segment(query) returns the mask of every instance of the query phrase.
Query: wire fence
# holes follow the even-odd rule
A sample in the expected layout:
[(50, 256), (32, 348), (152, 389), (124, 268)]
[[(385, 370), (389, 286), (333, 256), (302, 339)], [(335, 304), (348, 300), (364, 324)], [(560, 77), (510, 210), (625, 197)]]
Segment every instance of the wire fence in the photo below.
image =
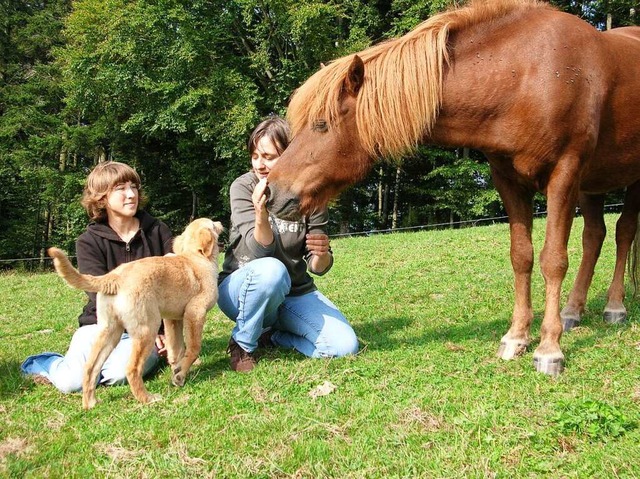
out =
[[(385, 229), (378, 229), (356, 232), (341, 233), (330, 235), (331, 238), (363, 236), (368, 236), (380, 234), (437, 229), (452, 229), (462, 227), (466, 227), (485, 226), (490, 224), (503, 223), (508, 222), (508, 216), (504, 216), (490, 217), (452, 222), (434, 223), (426, 225), (422, 225), (406, 227), (401, 227)], [(606, 213), (619, 212), (624, 204), (622, 203), (617, 203), (604, 206)], [(547, 211), (534, 212), (534, 217), (547, 217)], [(580, 208), (576, 206), (576, 216), (581, 216)]]
[[(508, 221), (508, 216), (499, 216), (452, 222), (447, 222), (413, 226), (384, 229), (375, 229), (363, 231), (333, 234), (329, 236), (332, 238), (365, 236), (371, 236), (382, 234), (439, 229), (484, 226), (499, 223), (504, 223)], [(0, 271), (12, 270), (22, 272), (42, 272), (53, 271), (53, 263), (52, 258), (46, 256), (45, 257), (6, 259), (0, 259)], [(611, 213), (620, 211), (624, 203), (617, 203), (615, 204), (605, 205), (605, 211)], [(546, 217), (547, 211), (534, 212), (534, 217)], [(580, 208), (576, 207), (576, 216), (581, 216)], [(76, 256), (68, 256), (74, 264)]]

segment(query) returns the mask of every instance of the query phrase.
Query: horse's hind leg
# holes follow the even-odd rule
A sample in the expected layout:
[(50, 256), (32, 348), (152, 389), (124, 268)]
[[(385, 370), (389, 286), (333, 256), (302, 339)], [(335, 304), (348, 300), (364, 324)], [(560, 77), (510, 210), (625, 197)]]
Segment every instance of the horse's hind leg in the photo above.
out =
[(588, 290), (591, 284), (595, 268), (606, 233), (606, 227), (603, 219), (605, 195), (589, 195), (581, 194), (579, 201), (584, 220), (584, 227), (582, 239), (583, 252), (579, 270), (566, 305), (560, 314), (565, 332), (580, 324), (581, 316), (584, 311)]
[(618, 220), (616, 226), (616, 262), (612, 282), (608, 291), (608, 301), (604, 311), (604, 321), (611, 323), (620, 323), (626, 320), (627, 312), (623, 302), (625, 294), (624, 285), (625, 264), (632, 244), (636, 234), (638, 221), (638, 214), (640, 210), (640, 182), (636, 182), (627, 188), (622, 214)]

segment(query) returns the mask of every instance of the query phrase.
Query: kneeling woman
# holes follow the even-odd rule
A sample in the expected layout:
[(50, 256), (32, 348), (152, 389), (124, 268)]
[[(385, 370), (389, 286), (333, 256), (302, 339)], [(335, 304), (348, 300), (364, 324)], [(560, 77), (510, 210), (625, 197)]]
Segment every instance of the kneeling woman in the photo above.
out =
[(277, 211), (268, 211), (266, 204), (267, 175), (289, 143), (289, 129), (287, 123), (279, 117), (271, 117), (259, 124), (248, 139), (248, 149), (251, 156), (252, 170), (236, 179), (230, 187), (231, 219), (230, 244), (226, 252), (223, 270), (219, 277), (219, 308), (236, 323), (229, 341), (232, 369), (241, 372), (251, 371), (257, 365), (254, 353), (258, 347), (280, 346), (294, 349), (309, 357), (337, 357), (358, 352), (358, 342), (354, 331), (338, 308), (318, 290), (309, 274), (324, 275), (334, 263), (327, 232), (328, 215), (326, 209), (294, 222), (279, 219)]

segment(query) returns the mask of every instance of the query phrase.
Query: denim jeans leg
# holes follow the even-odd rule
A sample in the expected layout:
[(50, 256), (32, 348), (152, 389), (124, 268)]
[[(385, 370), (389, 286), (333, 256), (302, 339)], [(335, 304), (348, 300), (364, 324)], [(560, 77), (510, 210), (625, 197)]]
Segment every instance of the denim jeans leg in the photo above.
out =
[[(58, 390), (64, 393), (78, 392), (82, 390), (82, 383), (86, 364), (97, 337), (99, 329), (98, 324), (82, 326), (74, 333), (67, 352), (64, 357), (59, 358), (51, 363), (48, 373), (44, 374)], [(132, 339), (125, 333), (116, 347), (111, 353), (103, 365), (99, 379), (101, 385), (126, 384), (126, 369), (132, 349)], [(158, 363), (160, 357), (154, 349), (145, 363), (143, 374), (149, 373)]]
[(48, 374), (48, 378), (56, 388), (65, 393), (77, 392), (82, 390), (82, 382), (86, 363), (98, 333), (98, 325), (94, 324), (81, 327), (75, 331), (65, 356), (50, 365)]
[(279, 311), (278, 319), (274, 327), (276, 331), (272, 336), (272, 341), (277, 345), (294, 349), (309, 357), (317, 358), (322, 357), (338, 357), (357, 353), (359, 347), (356, 334), (344, 316), (333, 303), (317, 290), (304, 295), (287, 297)]
[[(105, 385), (114, 385), (127, 384), (126, 372), (133, 347), (133, 341), (127, 333), (123, 333), (121, 339), (102, 366), (99, 383)], [(145, 376), (153, 370), (158, 365), (160, 358), (155, 347), (153, 347), (145, 362), (143, 369), (143, 376)]]
[(253, 260), (226, 277), (219, 286), (219, 292), (218, 305), (224, 314), (236, 323), (232, 331), (232, 337), (246, 352), (253, 352), (257, 347), (257, 342), (262, 330), (275, 322), (278, 309), (284, 300), (291, 287), (290, 278), (285, 266), (277, 259), (269, 257)]

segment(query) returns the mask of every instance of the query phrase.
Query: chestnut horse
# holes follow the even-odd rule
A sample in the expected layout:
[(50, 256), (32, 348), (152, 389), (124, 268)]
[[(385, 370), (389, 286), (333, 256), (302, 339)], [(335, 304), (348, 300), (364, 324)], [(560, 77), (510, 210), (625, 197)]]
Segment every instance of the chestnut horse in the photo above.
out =
[[(507, 360), (523, 354), (531, 341), (530, 329), (533, 318), (531, 282), (534, 255), (531, 237), (533, 196), (537, 190), (547, 196), (548, 215), (545, 241), (539, 258), (546, 289), (546, 299), (539, 344), (533, 354), (535, 369), (554, 376), (564, 369), (564, 356), (559, 344), (563, 329), (560, 313), (561, 286), (568, 267), (567, 243), (579, 195), (598, 195), (624, 187), (638, 188), (640, 173), (640, 27), (626, 27), (602, 33), (580, 19), (535, 0), (483, 0), (432, 17), (406, 35), (336, 60), (314, 74), (293, 94), (288, 111), (294, 138), (268, 177), (272, 193), (270, 207), (283, 215), (309, 212), (324, 205), (341, 190), (364, 177), (378, 157), (399, 158), (422, 143), (456, 147), (465, 146), (482, 151), (489, 161), (493, 179), (510, 219), (511, 260), (515, 278), (515, 301), (510, 328), (501, 340), (498, 356)], [(582, 292), (573, 296), (575, 310), (582, 309)], [(615, 303), (621, 302), (622, 291), (616, 291)]]
[[(604, 321), (615, 324), (626, 321), (627, 312), (623, 303), (624, 295), (624, 284), (625, 264), (628, 258), (634, 290), (638, 290), (638, 272), (640, 248), (636, 237), (638, 218), (640, 211), (640, 181), (627, 187), (623, 210), (616, 226), (616, 258), (613, 278), (607, 296), (608, 300), (604, 310)], [(579, 325), (585, 306), (587, 294), (606, 233), (606, 227), (604, 221), (604, 209), (605, 195), (587, 195), (581, 192), (579, 202), (584, 220), (583, 243), (583, 254), (581, 263), (567, 304), (560, 314), (565, 332)]]

